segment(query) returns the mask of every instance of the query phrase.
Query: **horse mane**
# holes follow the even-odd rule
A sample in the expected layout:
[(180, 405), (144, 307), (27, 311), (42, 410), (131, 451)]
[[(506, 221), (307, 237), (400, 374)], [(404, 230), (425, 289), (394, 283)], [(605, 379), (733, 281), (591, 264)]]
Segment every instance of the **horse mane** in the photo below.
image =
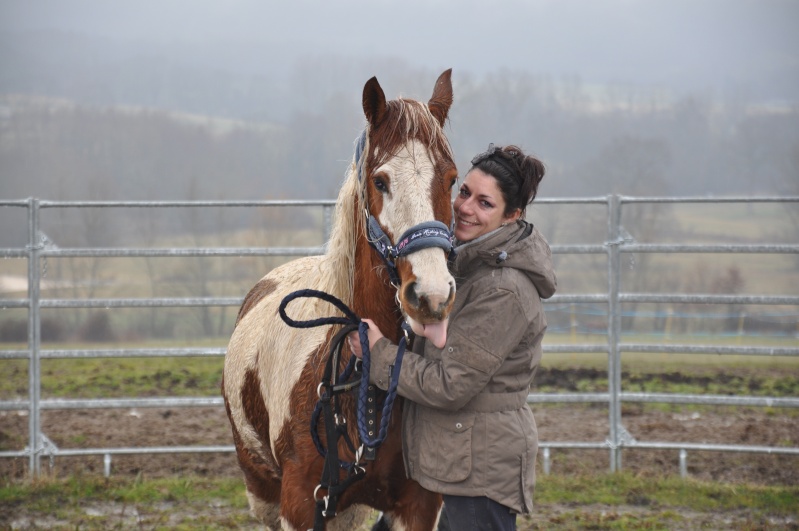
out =
[[(319, 288), (324, 290), (340, 299), (348, 306), (352, 306), (352, 300), (355, 265), (355, 253), (356, 243), (359, 233), (365, 234), (365, 215), (355, 212), (356, 207), (360, 209), (360, 198), (364, 193), (365, 188), (358, 178), (358, 162), (353, 156), (336, 202), (330, 234), (330, 239), (326, 245), (326, 250), (319, 277)], [(368, 133), (365, 146), (368, 147)]]

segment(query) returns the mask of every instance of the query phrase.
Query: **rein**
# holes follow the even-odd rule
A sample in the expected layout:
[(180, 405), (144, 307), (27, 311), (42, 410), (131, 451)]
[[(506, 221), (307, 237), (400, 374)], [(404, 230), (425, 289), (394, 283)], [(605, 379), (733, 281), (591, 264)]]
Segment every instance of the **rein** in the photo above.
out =
[[(367, 325), (339, 299), (332, 295), (316, 290), (307, 289), (292, 292), (283, 299), (279, 307), (279, 314), (287, 325), (296, 328), (309, 328), (328, 325), (344, 325), (333, 338), (322, 380), (317, 389), (319, 399), (311, 417), (311, 435), (318, 452), (325, 460), (321, 481), (314, 491), (317, 506), (314, 530), (324, 528), (324, 518), (336, 515), (338, 496), (353, 483), (363, 478), (366, 466), (360, 461), (365, 452), (374, 458), (374, 450), (383, 443), (388, 433), (388, 428), (397, 391), (400, 370), (403, 356), (406, 349), (409, 326), (403, 322), (404, 335), (400, 340), (394, 367), (390, 374), (388, 390), (382, 409), (379, 432), (375, 438), (370, 436), (375, 432), (368, 424), (376, 422), (368, 413), (370, 409), (369, 400), (375, 400), (373, 386), (369, 386), (370, 362), (371, 355), (368, 342)], [(286, 308), (291, 301), (301, 297), (321, 299), (332, 304), (344, 313), (345, 317), (332, 316), (302, 321), (291, 319), (286, 312)], [(337, 395), (351, 391), (357, 387), (359, 391), (357, 405), (357, 426), (361, 444), (357, 450), (349, 437), (346, 426), (346, 419), (342, 413), (340, 401), (336, 399)], [(343, 344), (348, 334), (358, 329), (363, 355), (360, 364), (355, 356), (351, 356), (350, 361), (340, 375), (336, 373)], [(338, 442), (341, 437), (355, 456), (354, 462), (340, 461), (338, 453)], [(318, 423), (320, 414), (324, 414), (326, 437), (328, 448), (324, 449), (318, 434)], [(318, 489), (327, 489), (327, 495), (316, 500)], [(339, 469), (347, 470), (347, 477), (340, 482)]]

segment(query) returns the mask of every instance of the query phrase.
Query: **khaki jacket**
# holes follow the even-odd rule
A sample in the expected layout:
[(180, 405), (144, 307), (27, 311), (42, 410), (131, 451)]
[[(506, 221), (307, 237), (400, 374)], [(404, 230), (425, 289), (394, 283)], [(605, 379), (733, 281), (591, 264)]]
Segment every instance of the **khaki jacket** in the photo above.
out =
[[(520, 513), (531, 512), (538, 438), (534, 417), (526, 403), (529, 388), (541, 359), (546, 322), (541, 299), (551, 297), (557, 288), (549, 246), (541, 234), (528, 223), (520, 221), (459, 247), (453, 270), (457, 285), (456, 298), (449, 322), (446, 344), (442, 350), (418, 337), (413, 352), (405, 352), (400, 372), (398, 393), (407, 399), (403, 406), (403, 450), (407, 474), (429, 490), (445, 494), (468, 496), (486, 496)], [(383, 389), (387, 388), (389, 369), (396, 357), (397, 347), (384, 337), (372, 349), (370, 381)]]

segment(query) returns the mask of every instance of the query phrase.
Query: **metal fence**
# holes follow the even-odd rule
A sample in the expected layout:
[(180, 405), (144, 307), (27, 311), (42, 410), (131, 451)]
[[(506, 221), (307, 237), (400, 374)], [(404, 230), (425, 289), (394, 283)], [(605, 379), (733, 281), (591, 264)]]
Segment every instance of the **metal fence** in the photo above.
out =
[[(607, 305), (607, 342), (599, 345), (545, 344), (546, 353), (602, 353), (607, 355), (608, 393), (538, 393), (528, 395), (529, 403), (605, 403), (608, 407), (608, 437), (602, 442), (541, 442), (544, 472), (549, 474), (551, 449), (604, 449), (610, 452), (610, 471), (621, 470), (621, 453), (624, 448), (671, 450), (679, 452), (680, 473), (685, 476), (687, 451), (749, 452), (799, 455), (799, 447), (780, 447), (693, 443), (636, 441), (629, 436), (622, 423), (622, 402), (782, 407), (799, 407), (799, 397), (739, 396), (624, 392), (621, 381), (621, 357), (623, 352), (772, 356), (799, 356), (799, 347), (772, 348), (764, 347), (624, 343), (621, 332), (621, 304), (626, 303), (676, 303), (777, 305), (798, 306), (799, 296), (630, 293), (621, 291), (621, 256), (625, 253), (682, 253), (799, 254), (798, 244), (702, 245), (637, 243), (625, 237), (621, 222), (623, 206), (630, 204), (681, 203), (799, 203), (799, 197), (647, 198), (612, 195), (604, 197), (571, 199), (537, 199), (536, 204), (605, 205), (607, 214), (607, 239), (598, 245), (552, 245), (554, 254), (605, 255), (607, 259), (607, 291), (603, 293), (556, 295), (545, 304), (590, 303)], [(42, 262), (51, 257), (169, 257), (304, 256), (323, 253), (323, 247), (217, 248), (76, 248), (62, 249), (47, 245), (39, 226), (42, 209), (119, 208), (160, 208), (255, 207), (274, 208), (298, 206), (322, 209), (324, 220), (330, 221), (334, 201), (265, 201), (59, 202), (32, 199), (0, 202), (0, 206), (27, 209), (28, 243), (24, 248), (1, 248), (0, 257), (28, 259), (28, 297), (23, 299), (0, 299), (1, 308), (28, 308), (28, 344), (25, 350), (0, 350), (0, 359), (27, 359), (29, 364), (29, 396), (27, 400), (0, 401), (0, 410), (26, 410), (29, 416), (29, 444), (22, 450), (0, 452), (0, 458), (28, 457), (31, 475), (40, 474), (42, 457), (102, 455), (108, 476), (113, 455), (132, 454), (234, 452), (233, 446), (178, 446), (68, 449), (56, 447), (42, 431), (41, 412), (47, 410), (113, 408), (224, 406), (220, 396), (187, 398), (175, 397), (108, 399), (41, 399), (41, 361), (47, 359), (150, 357), (224, 356), (225, 348), (186, 348), (61, 350), (41, 348), (41, 310), (47, 308), (109, 308), (239, 306), (243, 298), (182, 298), (46, 299), (41, 297)]]

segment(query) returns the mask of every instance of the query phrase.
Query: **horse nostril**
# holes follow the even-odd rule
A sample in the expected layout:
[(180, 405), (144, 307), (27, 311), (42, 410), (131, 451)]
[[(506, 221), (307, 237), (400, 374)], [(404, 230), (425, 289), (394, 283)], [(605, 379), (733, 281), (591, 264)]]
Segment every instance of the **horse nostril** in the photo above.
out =
[(416, 290), (417, 282), (412, 282), (405, 286), (404, 290), (405, 294), (405, 299), (406, 303), (414, 307), (418, 307), (420, 302)]

